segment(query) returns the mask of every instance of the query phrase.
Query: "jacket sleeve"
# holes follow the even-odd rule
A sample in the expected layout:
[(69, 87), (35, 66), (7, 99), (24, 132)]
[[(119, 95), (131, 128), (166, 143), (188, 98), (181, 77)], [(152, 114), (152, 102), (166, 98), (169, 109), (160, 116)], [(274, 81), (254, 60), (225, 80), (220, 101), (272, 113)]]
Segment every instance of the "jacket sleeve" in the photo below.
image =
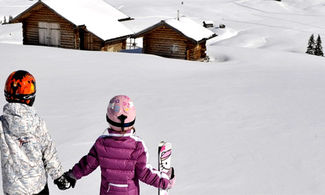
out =
[(58, 158), (58, 155), (56, 149), (55, 144), (48, 132), (45, 122), (41, 120), (40, 130), (41, 134), (40, 136), (42, 147), (43, 161), (46, 171), (52, 178), (54, 180), (60, 177), (64, 172), (61, 164)]
[(2, 127), (2, 115), (0, 115), (0, 133), (1, 135), (3, 130)]
[(140, 180), (141, 181), (145, 183), (161, 189), (166, 189), (169, 181), (169, 177), (164, 173), (154, 169), (149, 163), (148, 165), (148, 154), (145, 146), (143, 142), (139, 142), (138, 149), (139, 154), (136, 165), (136, 175)]
[(72, 169), (73, 176), (77, 179), (80, 179), (81, 177), (86, 176), (92, 172), (99, 166), (99, 162), (97, 153), (95, 145), (97, 144), (94, 144), (92, 148), (90, 150), (88, 154), (81, 158), (81, 159), (77, 164), (76, 163)]

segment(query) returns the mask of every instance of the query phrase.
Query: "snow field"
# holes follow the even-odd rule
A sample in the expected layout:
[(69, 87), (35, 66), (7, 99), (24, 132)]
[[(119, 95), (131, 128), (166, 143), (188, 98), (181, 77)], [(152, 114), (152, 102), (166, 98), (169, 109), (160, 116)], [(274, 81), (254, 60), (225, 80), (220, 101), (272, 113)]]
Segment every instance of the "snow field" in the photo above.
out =
[[(36, 76), (38, 90), (35, 106), (46, 121), (52, 135), (57, 144), (57, 148), (65, 169), (69, 169), (76, 162), (88, 151), (97, 137), (101, 135), (107, 126), (104, 116), (109, 99), (117, 94), (127, 94), (133, 99), (137, 108), (137, 119), (136, 126), (137, 134), (144, 139), (149, 149), (151, 164), (156, 167), (157, 161), (157, 145), (162, 139), (173, 143), (174, 151), (172, 163), (176, 170), (177, 184), (170, 194), (241, 194), (320, 195), (325, 193), (325, 133), (324, 129), (325, 125), (325, 58), (318, 57), (304, 54), (309, 36), (313, 33), (324, 36), (324, 25), (322, 17), (324, 12), (323, 0), (307, 1), (285, 0), (281, 2), (257, 0), (244, 1), (228, 0), (183, 1), (182, 12), (198, 22), (205, 20), (212, 20), (217, 24), (222, 23), (226, 24), (226, 29), (213, 29), (219, 36), (209, 41), (208, 52), (212, 62), (205, 63), (168, 59), (150, 55), (118, 53), (92, 52), (43, 47), (0, 44), (0, 59), (3, 59), (0, 68), (0, 86), (4, 86), (5, 78), (15, 69), (27, 69)], [(128, 15), (141, 19), (127, 25), (134, 29), (139, 29), (167, 17), (176, 17), (176, 8), (180, 3), (174, 1), (118, 0), (110, 3)], [(96, 172), (78, 182), (76, 188), (64, 192), (57, 190), (49, 179), (51, 194), (99, 194), (99, 169)], [(141, 194), (155, 194), (158, 190), (142, 184)], [(6, 42), (8, 38), (2, 38), (8, 31), (3, 31), (1, 25), (0, 30), (0, 42)], [(0, 1), (0, 14), (4, 4), (8, 1)], [(1, 106), (5, 103), (4, 98), (0, 98)]]

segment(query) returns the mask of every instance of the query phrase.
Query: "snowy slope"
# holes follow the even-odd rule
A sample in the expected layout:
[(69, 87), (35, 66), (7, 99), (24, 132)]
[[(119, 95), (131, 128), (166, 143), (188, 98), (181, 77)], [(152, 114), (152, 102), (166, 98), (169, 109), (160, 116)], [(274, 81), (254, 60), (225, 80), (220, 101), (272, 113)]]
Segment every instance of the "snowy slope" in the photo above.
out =
[[(260, 0), (203, 0), (185, 0), (183, 6), (172, 0), (157, 1), (141, 0), (117, 0), (109, 2), (127, 15), (137, 18), (134, 22), (127, 24), (135, 29), (140, 29), (163, 19), (176, 17), (176, 7), (181, 7), (182, 13), (196, 21), (211, 20), (216, 24), (223, 23), (227, 25), (225, 29), (213, 29), (219, 36), (209, 41), (208, 52), (212, 62), (205, 63), (168, 59), (150, 55), (80, 51), (54, 48), (8, 44), (6, 34), (20, 32), (20, 27), (0, 27), (0, 59), (3, 59), (0, 68), (0, 86), (4, 86), (5, 79), (10, 72), (17, 69), (27, 69), (36, 76), (38, 90), (35, 106), (46, 121), (57, 146), (64, 168), (68, 169), (87, 153), (96, 138), (102, 134), (107, 126), (104, 115), (109, 99), (116, 94), (127, 94), (134, 99), (138, 114), (136, 124), (137, 134), (145, 140), (151, 154), (150, 161), (153, 165), (157, 164), (157, 144), (162, 140), (172, 141), (175, 149), (173, 163), (176, 169), (177, 183), (171, 194), (183, 195), (212, 194), (258, 195), (262, 194), (305, 195), (320, 195), (325, 193), (325, 62), (325, 58), (304, 54), (309, 36), (314, 33), (325, 37), (323, 17), (325, 12), (324, 0), (305, 1), (301, 0), (285, 0), (281, 2)], [(99, 169), (95, 173), (78, 181), (75, 189), (63, 192), (56, 190), (49, 179), (51, 193), (55, 195), (64, 194), (98, 194), (100, 182)], [(143, 184), (141, 193), (148, 195), (157, 194), (156, 189)], [(0, 0), (0, 14), (6, 14), (4, 10), (9, 1)], [(25, 0), (15, 0), (18, 5), (24, 4)], [(0, 106), (5, 103), (4, 98), (0, 98)], [(19, 39), (15, 35), (13, 40)]]

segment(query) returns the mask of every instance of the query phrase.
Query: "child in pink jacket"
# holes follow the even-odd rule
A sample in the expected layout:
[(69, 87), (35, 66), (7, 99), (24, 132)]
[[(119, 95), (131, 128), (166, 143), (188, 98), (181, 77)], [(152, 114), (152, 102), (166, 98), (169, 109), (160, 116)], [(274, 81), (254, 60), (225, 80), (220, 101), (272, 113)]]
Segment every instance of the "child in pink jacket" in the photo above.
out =
[(144, 143), (139, 137), (135, 136), (135, 131), (134, 126), (136, 115), (136, 110), (134, 105), (130, 98), (122, 94), (111, 99), (107, 111), (106, 118), (110, 126), (108, 129), (108, 135), (105, 135), (98, 138), (88, 154), (81, 159), (70, 171), (65, 174), (68, 180), (74, 185), (75, 181), (91, 173), (100, 165), (101, 171), (101, 184), (100, 195), (136, 195), (140, 194), (139, 185), (139, 180), (155, 187), (163, 189), (169, 189), (173, 186), (175, 179), (173, 172), (173, 169), (166, 174), (153, 169), (148, 163), (148, 153)]

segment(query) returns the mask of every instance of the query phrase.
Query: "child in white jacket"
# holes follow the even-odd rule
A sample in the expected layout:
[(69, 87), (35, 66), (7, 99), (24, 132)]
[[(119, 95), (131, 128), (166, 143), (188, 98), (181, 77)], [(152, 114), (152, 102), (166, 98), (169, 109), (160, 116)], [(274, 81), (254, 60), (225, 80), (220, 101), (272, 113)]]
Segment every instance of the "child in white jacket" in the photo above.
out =
[(26, 71), (14, 71), (7, 79), (4, 90), (6, 99), (8, 103), (3, 107), (3, 114), (0, 118), (0, 142), (2, 173), (3, 190), (5, 195), (32, 195), (36, 194), (45, 195), (49, 194), (47, 183), (47, 174), (49, 174), (58, 186), (60, 188), (67, 188), (70, 184), (63, 175), (63, 170), (56, 151), (54, 143), (49, 134), (44, 121), (39, 116), (36, 111), (32, 106), (35, 99), (36, 87), (36, 82), (33, 76)]

